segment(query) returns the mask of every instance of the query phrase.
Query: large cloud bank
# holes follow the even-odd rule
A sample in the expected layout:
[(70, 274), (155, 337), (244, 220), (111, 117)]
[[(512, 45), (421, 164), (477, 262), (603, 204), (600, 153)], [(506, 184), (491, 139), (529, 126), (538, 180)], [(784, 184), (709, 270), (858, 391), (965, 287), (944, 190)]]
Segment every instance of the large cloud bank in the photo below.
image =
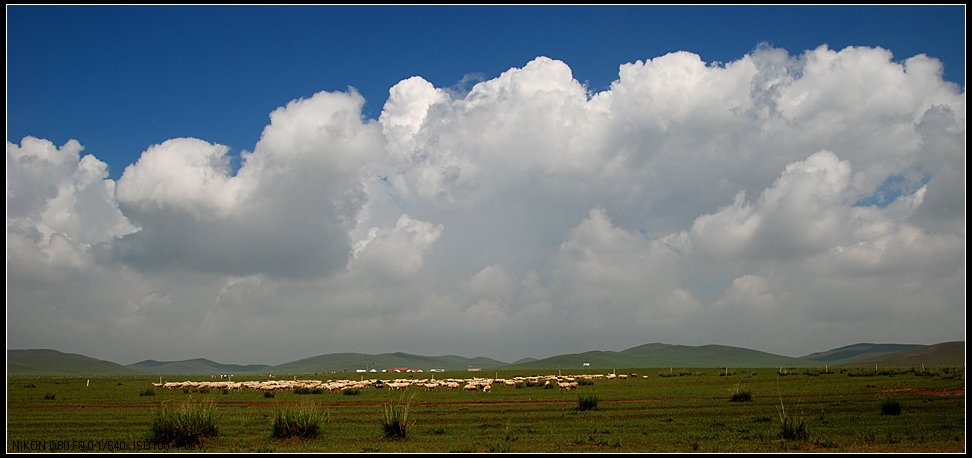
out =
[(648, 342), (735, 345), (794, 356), (861, 341), (925, 343), (964, 339), (965, 241), (965, 91), (942, 80), (940, 62), (923, 54), (898, 61), (881, 48), (820, 48), (796, 56), (766, 46), (725, 65), (706, 64), (695, 53), (679, 52), (622, 65), (610, 89), (594, 94), (574, 78), (567, 63), (542, 57), (477, 84), (462, 96), (415, 76), (394, 85), (378, 121), (362, 118), (363, 98), (355, 92), (320, 92), (276, 109), (254, 148), (234, 171), (227, 146), (193, 138), (175, 138), (147, 148), (116, 182), (108, 178), (107, 166), (73, 140), (61, 146), (31, 136), (6, 146), (8, 348), (53, 347), (121, 361), (205, 357), (232, 362), (281, 363), (316, 354), (342, 351), (482, 355), (506, 360), (596, 349), (618, 350)]

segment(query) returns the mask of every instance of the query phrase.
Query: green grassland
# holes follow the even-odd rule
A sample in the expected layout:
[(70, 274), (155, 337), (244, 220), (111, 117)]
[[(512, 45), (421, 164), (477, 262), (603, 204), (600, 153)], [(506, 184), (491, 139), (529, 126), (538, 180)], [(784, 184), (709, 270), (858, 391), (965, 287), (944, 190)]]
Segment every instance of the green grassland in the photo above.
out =
[[(260, 391), (184, 390), (151, 389), (157, 377), (121, 375), (86, 378), (63, 376), (14, 376), (7, 379), (7, 451), (80, 451), (76, 444), (111, 444), (117, 451), (132, 452), (132, 446), (146, 439), (160, 406), (174, 406), (188, 402), (207, 402), (215, 406), (219, 436), (208, 438), (198, 447), (168, 451), (239, 452), (709, 452), (965, 452), (964, 369), (884, 370), (803, 368), (777, 369), (658, 368), (617, 370), (638, 375), (624, 380), (599, 380), (570, 391), (532, 387), (515, 388), (495, 383), (490, 393), (409, 388), (406, 392), (368, 387), (356, 395), (328, 392), (305, 395), (283, 390), (270, 399)], [(271, 439), (272, 424), (280, 409), (299, 406), (327, 412), (316, 438)], [(409, 434), (405, 440), (384, 438), (381, 422), (385, 404), (401, 404), (404, 396), (411, 397)], [(451, 372), (434, 374), (436, 379), (551, 374), (547, 371), (525, 369), (483, 373)], [(301, 375), (296, 378), (429, 378), (433, 374), (368, 374)], [(803, 424), (803, 436), (789, 439), (782, 437), (781, 405), (792, 425)], [(597, 410), (577, 410), (579, 396), (597, 396)], [(883, 414), (882, 403), (890, 398), (900, 404), (900, 415)], [(752, 393), (750, 402), (730, 402), (733, 393), (743, 390)], [(50, 450), (50, 444), (70, 444), (63, 450)], [(168, 381), (188, 380), (169, 376)]]

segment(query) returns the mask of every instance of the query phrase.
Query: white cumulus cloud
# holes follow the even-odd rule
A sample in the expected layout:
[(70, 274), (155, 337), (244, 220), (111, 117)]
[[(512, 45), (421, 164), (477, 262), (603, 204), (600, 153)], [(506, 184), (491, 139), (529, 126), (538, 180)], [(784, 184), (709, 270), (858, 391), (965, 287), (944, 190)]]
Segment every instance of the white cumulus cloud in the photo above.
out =
[[(965, 91), (942, 79), (941, 63), (928, 55), (896, 56), (882, 48), (821, 46), (795, 55), (764, 45), (732, 62), (709, 63), (687, 50), (620, 64), (616, 81), (596, 94), (575, 78), (568, 62), (541, 56), (480, 81), (467, 91), (436, 87), (422, 76), (410, 76), (392, 87), (378, 120), (362, 117), (363, 98), (354, 91), (317, 93), (274, 109), (253, 151), (242, 152), (239, 170), (233, 170), (230, 148), (203, 139), (177, 138), (147, 147), (115, 184), (105, 165), (72, 140), (61, 146), (31, 136), (7, 145), (8, 318), (48, 329), (37, 335), (14, 330), (8, 338), (13, 346), (53, 346), (125, 361), (203, 357), (242, 363), (278, 363), (335, 351), (484, 355), (506, 360), (596, 349), (617, 350), (649, 342), (737, 345), (794, 356), (862, 341), (935, 342), (964, 339), (965, 239)], [(94, 334), (126, 344), (87, 343)]]

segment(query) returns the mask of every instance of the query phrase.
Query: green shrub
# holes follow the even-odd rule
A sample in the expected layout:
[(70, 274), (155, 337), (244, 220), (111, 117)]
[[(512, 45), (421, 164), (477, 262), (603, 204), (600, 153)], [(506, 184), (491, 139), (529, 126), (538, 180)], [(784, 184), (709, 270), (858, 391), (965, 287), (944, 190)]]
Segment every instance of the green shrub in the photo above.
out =
[(139, 396), (154, 396), (155, 392), (153, 388), (148, 388), (139, 392)]
[(416, 424), (414, 420), (409, 425), (408, 418), (414, 396), (414, 392), (407, 402), (404, 399), (404, 394), (399, 402), (395, 404), (387, 403), (383, 405), (383, 415), (381, 421), (384, 437), (394, 439), (399, 439), (403, 440), (407, 439), (410, 428)]
[(292, 437), (307, 438), (315, 438), (321, 433), (321, 424), (329, 422), (329, 413), (325, 410), (313, 407), (309, 405), (302, 405), (302, 406), (278, 410), (272, 428), (271, 437), (279, 439)]
[(576, 380), (579, 386), (589, 386), (594, 385), (594, 383), (593, 379), (587, 378), (580, 378)]
[(43, 397), (44, 400), (55, 400), (56, 396), (56, 394), (54, 393), (46, 393)]
[(201, 445), (204, 438), (218, 436), (217, 419), (213, 403), (195, 403), (190, 400), (175, 408), (161, 405), (155, 416), (147, 441), (165, 444), (172, 444), (178, 447), (185, 447)]
[(350, 388), (348, 389), (342, 390), (343, 395), (349, 396), (360, 395), (362, 389), (358, 388)]
[(578, 411), (598, 410), (598, 397), (595, 395), (580, 395), (578, 398), (578, 405), (576, 409)]
[(896, 416), (901, 414), (901, 406), (899, 401), (891, 397), (887, 397), (881, 401), (881, 410), (883, 415), (892, 415)]
[(263, 392), (263, 397), (266, 398), (274, 398), (275, 396), (275, 391), (271, 390), (267, 390)]

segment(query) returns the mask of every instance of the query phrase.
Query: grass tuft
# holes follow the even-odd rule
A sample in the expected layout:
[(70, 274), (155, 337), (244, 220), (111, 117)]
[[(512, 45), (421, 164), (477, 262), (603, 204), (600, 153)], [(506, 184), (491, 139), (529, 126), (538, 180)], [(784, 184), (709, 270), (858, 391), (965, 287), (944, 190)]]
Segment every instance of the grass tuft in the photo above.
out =
[(809, 437), (809, 433), (806, 427), (806, 424), (802, 417), (798, 418), (788, 415), (782, 400), (782, 396), (780, 396), (780, 405), (777, 410), (781, 424), (781, 431), (780, 436), (785, 440), (807, 440)]
[(178, 447), (187, 447), (201, 445), (205, 438), (218, 436), (217, 419), (214, 404), (210, 402), (194, 402), (190, 399), (186, 401), (180, 406), (173, 408), (163, 404), (157, 412), (155, 417), (147, 441), (165, 444), (172, 444)]
[(294, 394), (298, 394), (302, 395), (307, 394), (321, 394), (325, 391), (321, 388), (314, 388), (314, 389), (306, 387), (298, 387), (293, 390)]
[(575, 410), (580, 411), (598, 410), (598, 395), (580, 395), (578, 398), (578, 405)]
[(730, 398), (730, 402), (748, 402), (752, 401), (752, 393), (748, 389), (744, 389), (737, 385), (732, 393)]
[(155, 392), (153, 388), (149, 388), (139, 392), (139, 396), (155, 396)]
[(408, 401), (405, 401), (404, 394), (398, 403), (387, 403), (383, 405), (383, 415), (381, 420), (381, 424), (383, 429), (383, 436), (387, 438), (404, 440), (408, 438), (409, 430), (414, 426), (415, 422), (409, 423), (408, 419), (415, 393), (413, 392)]
[(892, 397), (887, 397), (882, 400), (881, 405), (881, 410), (883, 415), (889, 415), (896, 416), (901, 414), (901, 406), (900, 402), (896, 399)]
[(321, 424), (329, 422), (329, 412), (309, 405), (302, 405), (300, 406), (278, 410), (272, 427), (271, 437), (281, 439), (293, 437), (304, 438), (314, 438), (318, 437), (321, 431)]

